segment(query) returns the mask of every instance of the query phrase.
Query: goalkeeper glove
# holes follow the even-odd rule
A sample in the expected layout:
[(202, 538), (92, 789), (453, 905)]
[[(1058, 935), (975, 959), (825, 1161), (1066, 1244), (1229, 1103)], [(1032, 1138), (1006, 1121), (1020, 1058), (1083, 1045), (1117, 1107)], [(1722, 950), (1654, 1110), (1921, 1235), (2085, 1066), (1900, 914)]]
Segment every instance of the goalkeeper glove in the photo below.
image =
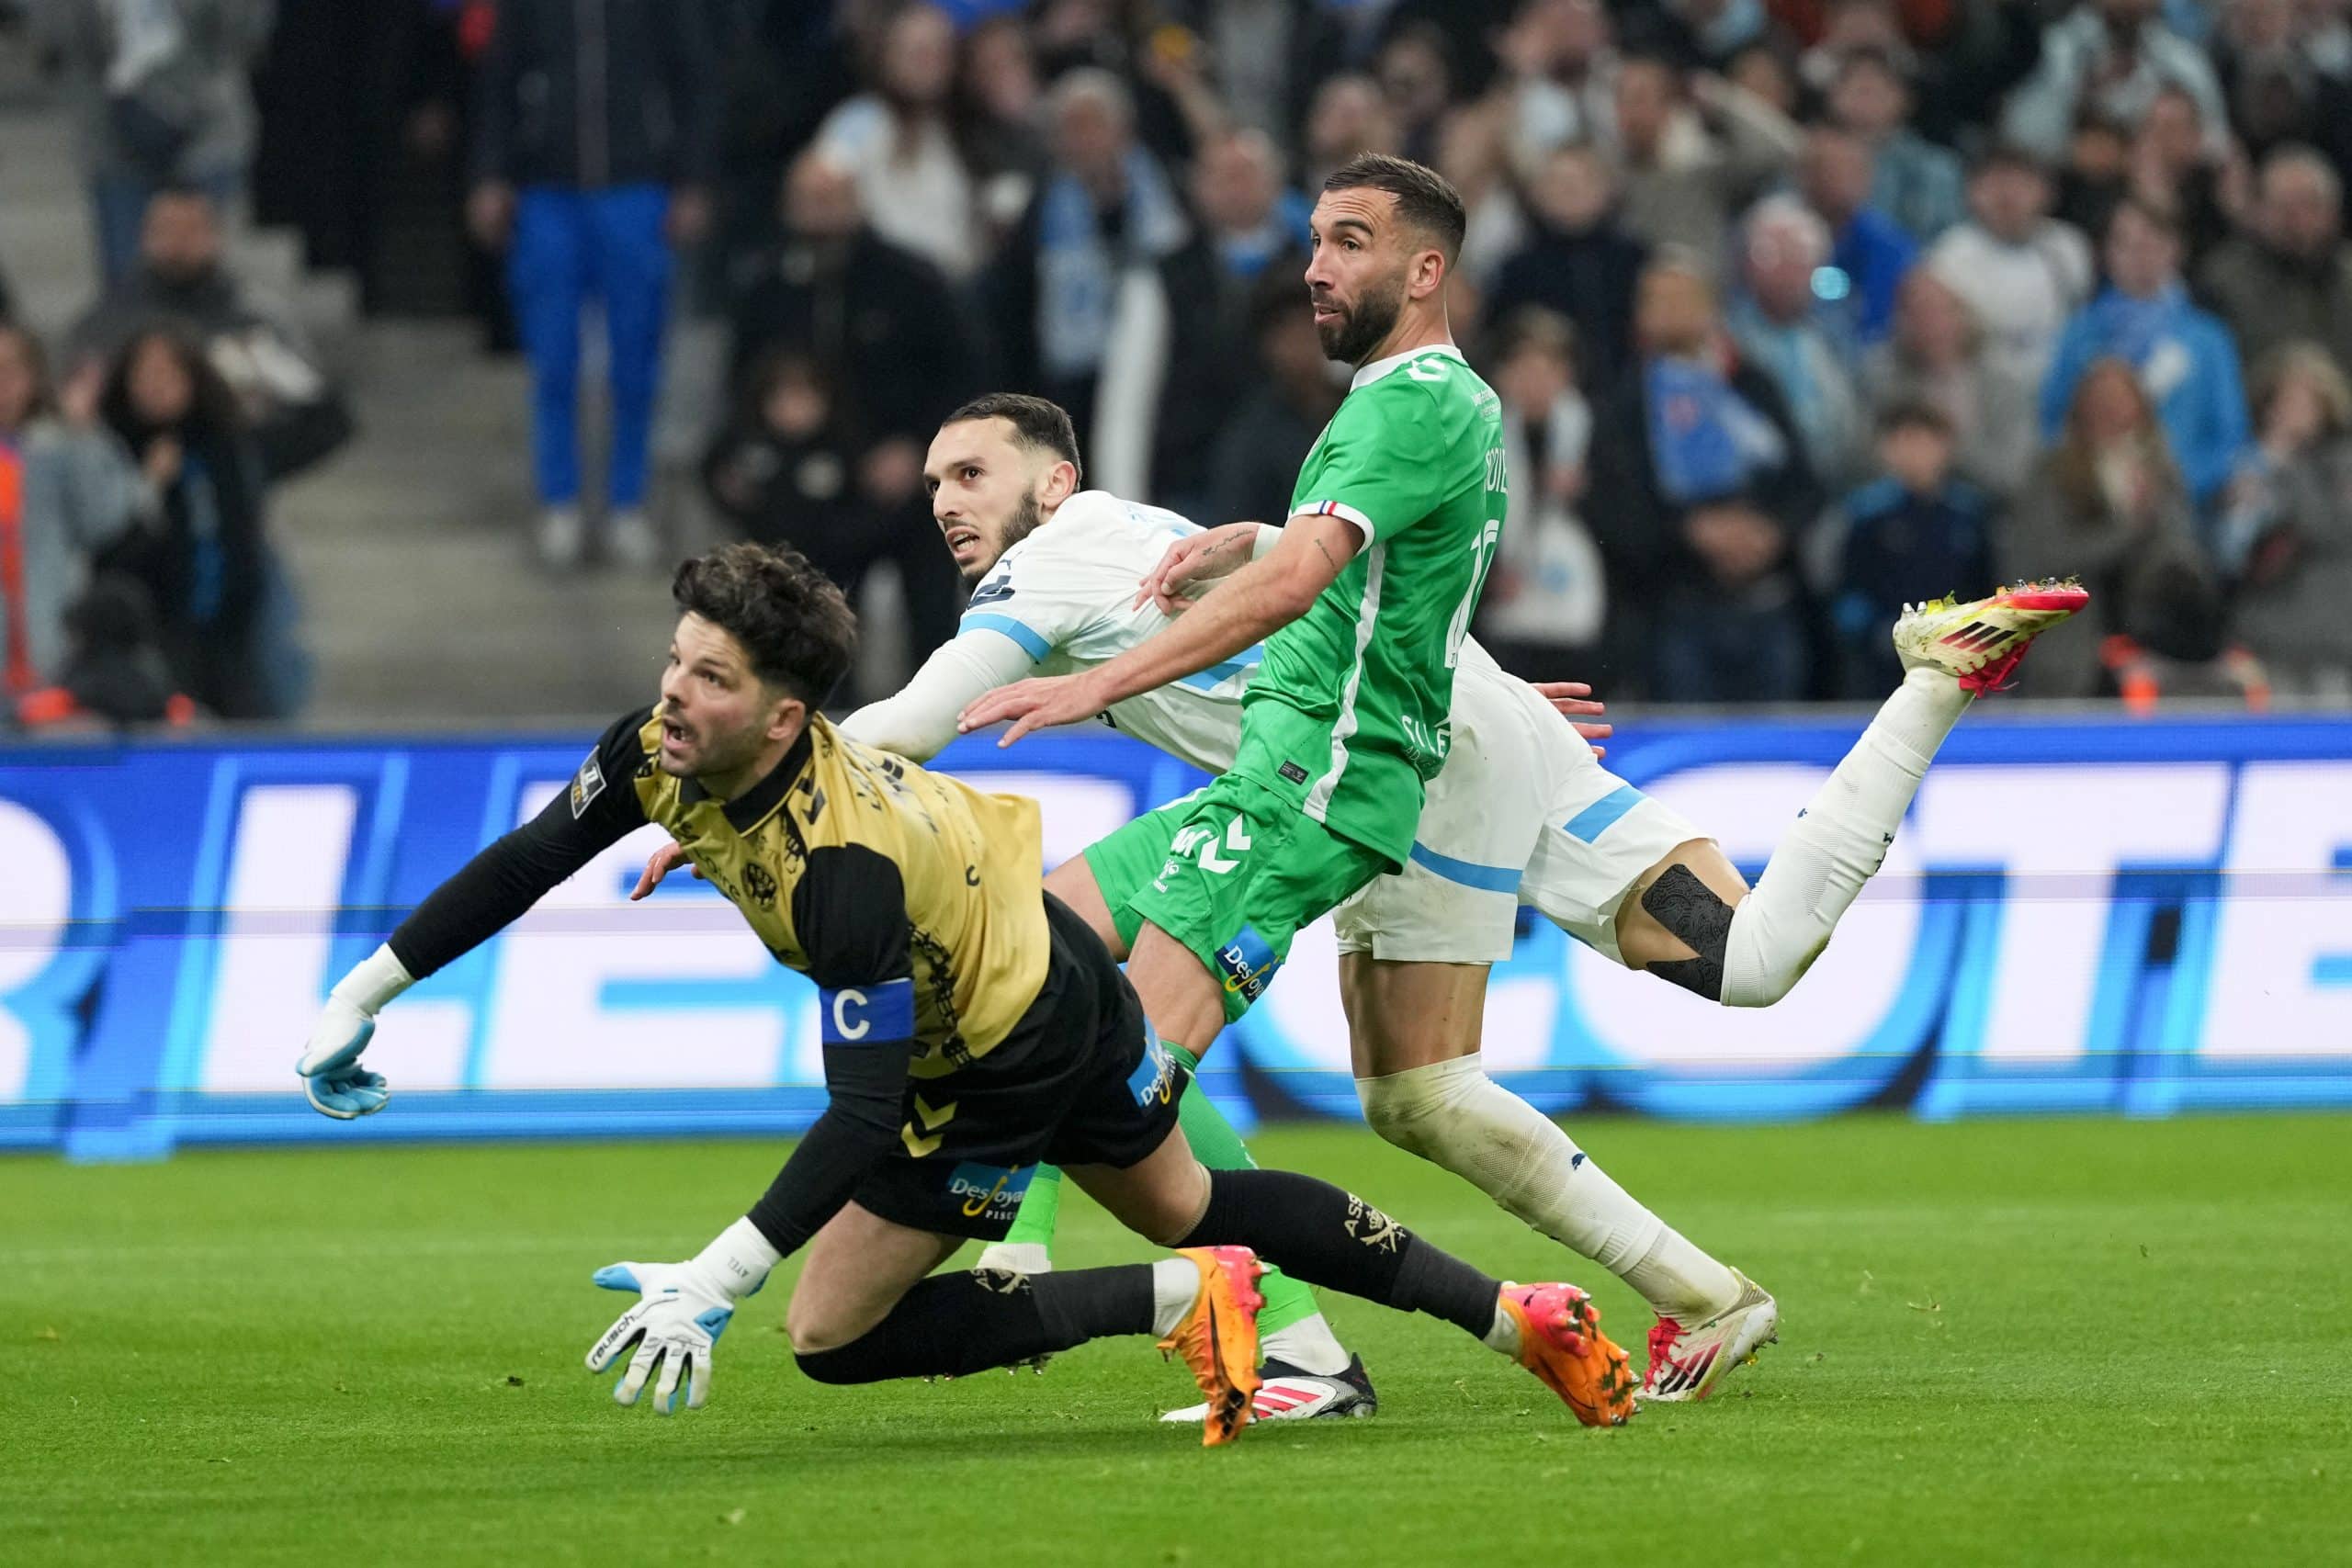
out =
[(360, 1055), (373, 1036), (376, 1013), (414, 982), (390, 947), (385, 943), (347, 975), (332, 990), (297, 1067), (310, 1103), (324, 1115), (347, 1121), (382, 1110), (390, 1096), (384, 1077), (358, 1066)]
[(613, 1393), (619, 1404), (633, 1405), (658, 1367), (653, 1408), (665, 1416), (674, 1412), (679, 1383), (686, 1382), (686, 1408), (698, 1409), (707, 1401), (714, 1346), (730, 1320), (737, 1301), (758, 1291), (782, 1256), (748, 1218), (738, 1220), (693, 1259), (674, 1264), (616, 1263), (596, 1270), (593, 1282), (605, 1289), (640, 1292), (640, 1301), (613, 1323), (585, 1356), (590, 1372), (603, 1372), (632, 1347), (636, 1351)]

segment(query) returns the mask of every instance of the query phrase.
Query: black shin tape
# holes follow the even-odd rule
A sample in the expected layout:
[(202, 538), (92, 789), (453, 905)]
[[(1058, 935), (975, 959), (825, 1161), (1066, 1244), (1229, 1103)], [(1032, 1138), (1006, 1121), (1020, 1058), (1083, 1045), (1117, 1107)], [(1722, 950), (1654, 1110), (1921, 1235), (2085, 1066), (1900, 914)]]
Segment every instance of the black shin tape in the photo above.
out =
[(1698, 956), (1692, 959), (1653, 962), (1647, 965), (1649, 972), (1713, 1001), (1721, 1002), (1728, 933), (1735, 911), (1685, 865), (1670, 865), (1642, 895), (1642, 907), (1667, 931), (1686, 943)]

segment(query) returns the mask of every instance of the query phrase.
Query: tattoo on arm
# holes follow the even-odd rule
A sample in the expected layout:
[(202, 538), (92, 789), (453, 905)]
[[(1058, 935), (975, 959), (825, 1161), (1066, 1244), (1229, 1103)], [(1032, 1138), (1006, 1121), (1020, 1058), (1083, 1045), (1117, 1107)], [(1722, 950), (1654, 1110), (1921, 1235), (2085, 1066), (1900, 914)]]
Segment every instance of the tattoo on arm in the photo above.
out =
[(1331, 568), (1335, 575), (1343, 569), (1343, 564), (1332, 556), (1325, 541), (1317, 536), (1313, 542), (1327, 562)]

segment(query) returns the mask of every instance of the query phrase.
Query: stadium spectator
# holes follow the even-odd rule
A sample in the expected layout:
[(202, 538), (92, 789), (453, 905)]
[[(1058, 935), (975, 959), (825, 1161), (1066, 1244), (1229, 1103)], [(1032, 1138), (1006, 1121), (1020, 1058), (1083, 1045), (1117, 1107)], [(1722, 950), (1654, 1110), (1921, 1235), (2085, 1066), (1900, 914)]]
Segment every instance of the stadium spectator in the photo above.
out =
[(158, 189), (178, 186), (201, 187), (224, 207), (240, 200), (246, 189), (257, 126), (249, 74), (269, 38), (276, 0), (50, 0), (31, 12), (44, 44), (62, 65), (76, 124), (78, 151), (91, 196), (102, 285), (112, 286), (134, 267), (148, 199)]
[[(1609, 584), (1608, 678), (1632, 694), (1707, 700), (1713, 681), (1692, 683), (1708, 650), (1749, 630), (1778, 639), (1796, 615), (1788, 548), (1821, 511), (1822, 493), (1804, 457), (1802, 441), (1770, 377), (1730, 352), (1710, 282), (1693, 262), (1670, 254), (1650, 264), (1636, 297), (1637, 360), (1597, 412), (1589, 462), (1590, 504), (1585, 515), (1602, 554)], [(1802, 660), (1784, 657), (1758, 688), (1781, 693), (1797, 671), (1792, 696), (1803, 694)], [(1728, 499), (1736, 502), (1688, 527), (1699, 507)], [(1712, 628), (1702, 625), (1719, 610), (1724, 618)]]
[(1997, 146), (1980, 158), (1968, 183), (1969, 220), (1946, 232), (1928, 257), (1928, 267), (1968, 305), (1984, 333), (1988, 366), (2016, 386), (2038, 390), (2064, 324), (2089, 297), (2094, 273), (2089, 244), (2079, 231), (2048, 215), (2052, 191), (2042, 167), (2019, 150)]
[(142, 228), (139, 265), (105, 292), (68, 333), (65, 358), (70, 367), (108, 361), (137, 334), (165, 326), (194, 337), (235, 394), (260, 452), (265, 477), (274, 482), (305, 470), (343, 446), (355, 431), (351, 413), (306, 335), (282, 306), (255, 299), (226, 268), (218, 208), (211, 197), (198, 189), (164, 188), (152, 197)]
[(1961, 473), (2006, 500), (2020, 485), (2039, 446), (2032, 403), (2039, 382), (2007, 375), (1987, 351), (1984, 335), (1971, 307), (1937, 272), (1922, 266), (1905, 279), (1892, 335), (1864, 360), (1860, 379), (1865, 402), (1880, 412), (1905, 402), (1925, 403), (1943, 417)]
[(901, 470), (898, 490), (919, 479), (920, 456), (941, 417), (978, 389), (979, 352), (965, 326), (965, 311), (935, 266), (876, 234), (865, 223), (854, 178), (818, 151), (796, 158), (784, 181), (782, 243), (744, 259), (736, 268), (729, 381), (740, 393), (753, 365), (780, 345), (798, 350), (815, 360), (854, 428), (878, 441), (897, 441), (901, 449), (883, 465)]
[(1791, 196), (1777, 196), (1761, 201), (1745, 219), (1740, 286), (1725, 316), (1742, 358), (1770, 377), (1802, 439), (1808, 465), (1825, 486), (1836, 489), (1851, 479), (1866, 437), (1866, 423), (1848, 356), (1832, 311), (1816, 295), (1816, 277), (1830, 260), (1829, 234), (1820, 219)]
[(2049, 159), (2057, 159), (2086, 109), (2127, 129), (2136, 129), (2162, 87), (2171, 84), (2193, 97), (2213, 152), (2223, 151), (2227, 121), (2215, 73), (2207, 54), (2160, 21), (2161, 0), (2093, 0), (2046, 28), (2036, 70), (2010, 96), (2003, 117), (2002, 134)]
[(2172, 456), (2154, 405), (2130, 361), (2099, 356), (2071, 382), (2061, 442), (2045, 455), (1998, 532), (1996, 553), (2006, 575), (2019, 578), (2078, 576), (2092, 592), (2090, 607), (2036, 645), (2034, 671), (2025, 690), (2039, 696), (2083, 697), (2099, 694), (2110, 684), (2104, 671), (2102, 638), (2113, 635), (2149, 644), (2165, 638), (2160, 588), (2179, 571), (2200, 572), (2192, 497)]
[(1758, 0), (1660, 0), (1655, 9), (1640, 16), (1635, 25), (1655, 32), (1670, 49), (1700, 69), (1722, 73), (1743, 51), (1778, 41), (1784, 36), (1770, 8)]
[(1304, 122), (1316, 86), (1363, 51), (1351, 35), (1350, 18), (1339, 7), (1268, 3), (1237, 4), (1223, 0), (1215, 5), (1190, 7), (1197, 16), (1206, 55), (1214, 72), (1214, 87), (1235, 124), (1264, 130), (1292, 148), (1292, 132)]
[(869, 514), (859, 504), (854, 482), (858, 453), (835, 390), (821, 364), (799, 349), (778, 347), (768, 350), (741, 379), (736, 408), (706, 453), (700, 468), (707, 495), (740, 536), (764, 545), (789, 545), (815, 562), (838, 582), (852, 581), (842, 565), (867, 543)]
[(1122, 493), (1143, 493), (1149, 459), (1149, 415), (1159, 381), (1155, 367), (1169, 329), (1156, 269), (1192, 237), (1182, 205), (1159, 163), (1136, 141), (1133, 96), (1115, 75), (1087, 66), (1065, 74), (1048, 96), (1054, 163), (1023, 221), (991, 265), (986, 290), (1007, 385), (1047, 395), (1069, 411), (1086, 446), (1090, 480)]
[(1684, 547), (1702, 569), (1669, 597), (1656, 641), (1653, 694), (1661, 701), (1714, 705), (1797, 702), (1812, 694), (1813, 654), (1805, 598), (1790, 558), (1793, 536), (1752, 496), (1736, 493), (1694, 503), (1681, 516), (1678, 529)]
[(928, 259), (953, 280), (972, 276), (985, 259), (986, 231), (979, 204), (979, 183), (964, 150), (962, 132), (954, 117), (957, 47), (953, 22), (939, 6), (915, 0), (897, 6), (879, 28), (866, 63), (871, 87), (837, 107), (818, 130), (814, 149), (854, 175), (867, 220), (883, 239)]
[(1922, 400), (1896, 399), (1883, 407), (1877, 434), (1877, 477), (1845, 497), (1829, 521), (1838, 550), (1830, 615), (1838, 644), (1840, 695), (1865, 701), (1900, 683), (1904, 674), (1889, 634), (1904, 607), (1937, 592), (1994, 581), (1991, 498), (1955, 474), (1956, 432), (1939, 406)]
[(1498, 323), (1490, 379), (1502, 403), (1503, 437), (1510, 484), (1510, 521), (1488, 572), (1475, 626), (1480, 640), (1506, 669), (1529, 680), (1554, 679), (1577, 667), (1598, 644), (1604, 626), (1606, 598), (1600, 551), (1576, 511), (1584, 492), (1593, 416), (1577, 384), (1575, 331), (1566, 316), (1530, 306)]
[(1725, 258), (1733, 218), (1792, 165), (1803, 142), (1802, 132), (1765, 101), (1718, 78), (1702, 76), (1687, 82), (1680, 69), (1663, 56), (1630, 53), (1617, 65), (1614, 101), (1622, 211), (1626, 230), (1651, 247), (1679, 246), (1713, 270)]
[(2352, 150), (2352, 88), (2340, 67), (2332, 69), (2323, 55), (2328, 41), (2318, 30), (2324, 23), (2335, 41), (2344, 39), (2342, 16), (2287, 0), (2227, 0), (2221, 9), (2221, 28), (2212, 51), (2233, 128), (2251, 155), (2260, 159), (2287, 144), (2305, 144), (2322, 149), (2341, 173)]
[(693, 246), (708, 228), (719, 104), (705, 8), (699, 5), (581, 6), (569, 0), (501, 0), (493, 41), (480, 71), (469, 224), (483, 245), (509, 251), (509, 289), (532, 375), (533, 469), (542, 513), (535, 537), (541, 560), (558, 570), (579, 565), (589, 540), (581, 503), (578, 400), (582, 307), (592, 297), (603, 307), (611, 407), (605, 548), (616, 563), (642, 569), (655, 561), (661, 546), (647, 513), (651, 432), (674, 246)]
[(1498, 268), (1485, 303), (1487, 319), (1499, 321), (1531, 307), (1555, 311), (1573, 322), (1583, 378), (1593, 387), (1613, 387), (1630, 355), (1634, 293), (1647, 255), (1645, 247), (1625, 231), (1618, 216), (1614, 181), (1605, 159), (1589, 147), (1568, 144), (1546, 155), (1528, 187), (1527, 241)]
[(1501, 155), (1509, 165), (1524, 169), (1555, 147), (1580, 143), (1611, 149), (1617, 144), (1616, 73), (1618, 64), (1609, 11), (1597, 0), (1526, 0), (1492, 40), (1496, 77), (1475, 112), (1479, 120), (1498, 120)]
[(1207, 512), (1195, 520), (1211, 525), (1241, 520), (1271, 521), (1286, 517), (1300, 467), (1347, 390), (1346, 374), (1325, 356), (1303, 293), (1293, 279), (1272, 274), (1261, 279), (1251, 299), (1250, 333), (1258, 375), (1253, 387), (1228, 413), (1215, 447)]
[(2132, 140), (2124, 127), (2095, 111), (2085, 116), (2073, 131), (2059, 175), (2054, 209), (2055, 216), (2086, 235), (2103, 235), (2118, 206), (2131, 193), (2130, 159)]
[(1377, 81), (1361, 74), (1342, 74), (1327, 80), (1315, 94), (1304, 131), (1306, 167), (1302, 186), (1317, 190), (1325, 177), (1346, 162), (1363, 152), (1399, 152), (1404, 135)]
[(114, 542), (102, 558), (102, 570), (122, 572), (139, 582), (153, 601), (175, 685), (212, 712), (229, 719), (286, 718), (298, 709), (307, 679), (307, 661), (292, 639), (292, 593), (265, 532), (265, 484), (258, 451), (243, 423), (234, 394), (193, 343), (161, 330), (135, 336), (112, 364), (100, 401), (106, 422), (130, 448), (160, 503)]
[(103, 372), (96, 366), (77, 371), (60, 390), (51, 387), (40, 343), (22, 326), (0, 323), (0, 697), (9, 706), (58, 679), (68, 655), (68, 612), (90, 581), (92, 561), (130, 526), (146, 499), (138, 470), (116, 436), (96, 423), (96, 405)]
[(1453, 109), (1454, 74), (1446, 34), (1433, 23), (1419, 20), (1401, 27), (1382, 48), (1376, 64), (1376, 77), (1400, 136), (1403, 154), (1432, 167), (1439, 164), (1444, 131)]
[(2143, 380), (2163, 423), (2169, 449), (2199, 505), (2207, 503), (2232, 474), (2247, 439), (2248, 422), (2234, 343), (2222, 322), (2192, 304), (2179, 278), (2180, 242), (2168, 215), (2134, 197), (2119, 205), (2103, 246), (2109, 287), (2068, 322), (2041, 391), (2041, 420), (2045, 440), (2058, 436), (2077, 401), (2076, 385), (2091, 363), (2113, 356), (2131, 366)]
[(969, 164), (978, 184), (978, 208), (986, 252), (990, 254), (1025, 211), (1047, 157), (1040, 125), (1043, 89), (1026, 30), (1017, 17), (999, 16), (976, 26), (965, 38), (957, 88)]
[[(807, 354), (789, 347), (772, 350), (751, 368), (733, 414), (705, 454), (701, 468), (707, 495), (739, 536), (766, 545), (786, 545), (799, 550), (855, 602), (872, 569), (888, 562), (898, 571), (910, 611), (906, 622), (866, 627), (866, 636), (906, 637), (913, 662), (953, 633), (956, 602), (952, 570), (927, 511), (872, 505), (859, 491), (862, 444), (852, 430), (823, 367)], [(854, 703), (860, 694), (845, 689), (837, 700)]]
[(1825, 277), (1816, 287), (1843, 327), (1847, 341), (1858, 351), (1880, 341), (1891, 326), (1897, 291), (1919, 255), (1917, 244), (1891, 217), (1869, 204), (1875, 179), (1873, 150), (1862, 138), (1833, 125), (1816, 126), (1806, 138), (1799, 172), (1799, 187), (1805, 204), (1827, 225), (1831, 244)]
[(2198, 276), (2200, 294), (2230, 326), (2248, 364), (2265, 359), (2290, 342), (2307, 340), (2322, 345), (2340, 367), (2352, 367), (2352, 256), (2341, 236), (2341, 183), (2326, 161), (2307, 149), (2287, 145), (2274, 152), (2262, 165), (2250, 231), (2218, 249)]
[(2222, 565), (2236, 581), (2233, 608), (2236, 634), (2261, 663), (2276, 689), (2341, 703), (2352, 701), (2352, 622), (2344, 609), (2352, 592), (2352, 390), (2339, 364), (2316, 344), (2289, 343), (2271, 352), (2254, 371), (2253, 390), (2258, 444), (2233, 491), (2220, 534)]
[(2237, 157), (2233, 148), (2215, 152), (2202, 127), (2197, 100), (2181, 87), (2169, 85), (2158, 90), (2140, 125), (2128, 155), (2128, 185), (2152, 205), (2169, 210), (2182, 237), (2185, 272), (2193, 273), (2205, 257), (2233, 232), (2231, 207), (2244, 204), (2233, 189), (2245, 182), (2232, 174)]
[(1868, 204), (1900, 225), (1920, 245), (1928, 245), (1964, 216), (1962, 168), (1955, 152), (1931, 142), (1909, 127), (1914, 101), (1908, 80), (1885, 51), (1858, 49), (1844, 55), (1829, 92), (1828, 109), (1836, 122), (1865, 141), (1871, 151), (1874, 174)]
[(1192, 240), (1158, 264), (1163, 300), (1153, 312), (1168, 321), (1153, 428), (1150, 493), (1159, 503), (1194, 516), (1207, 504), (1212, 490), (1212, 454), (1227, 417), (1246, 394), (1255, 374), (1251, 319), (1253, 296), (1262, 279), (1277, 278), (1289, 287), (1295, 301), (1303, 296), (1296, 279), (1305, 264), (1309, 203), (1283, 185), (1280, 153), (1264, 132), (1243, 129), (1206, 141), (1195, 160), (1188, 185), (1197, 225)]

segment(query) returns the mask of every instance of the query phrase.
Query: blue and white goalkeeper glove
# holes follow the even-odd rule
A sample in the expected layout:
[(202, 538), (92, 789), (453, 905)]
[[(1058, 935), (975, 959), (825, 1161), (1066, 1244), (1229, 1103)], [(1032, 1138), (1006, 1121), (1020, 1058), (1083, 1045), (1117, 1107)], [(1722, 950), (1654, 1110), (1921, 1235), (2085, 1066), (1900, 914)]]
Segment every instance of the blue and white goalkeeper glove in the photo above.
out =
[(387, 943), (346, 975), (332, 990), (298, 1066), (309, 1102), (322, 1113), (336, 1119), (351, 1120), (380, 1111), (390, 1097), (385, 1077), (359, 1066), (359, 1058), (374, 1033), (376, 1013), (414, 982)]
[(693, 1259), (673, 1264), (616, 1263), (596, 1270), (593, 1282), (605, 1289), (639, 1292), (642, 1299), (611, 1325), (585, 1357), (590, 1372), (602, 1373), (633, 1347), (635, 1353), (613, 1393), (619, 1404), (633, 1405), (658, 1368), (652, 1407), (662, 1416), (674, 1414), (680, 1382), (686, 1384), (686, 1409), (701, 1409), (708, 1397), (714, 1346), (730, 1320), (737, 1300), (757, 1292), (781, 1256), (748, 1218), (738, 1220)]

